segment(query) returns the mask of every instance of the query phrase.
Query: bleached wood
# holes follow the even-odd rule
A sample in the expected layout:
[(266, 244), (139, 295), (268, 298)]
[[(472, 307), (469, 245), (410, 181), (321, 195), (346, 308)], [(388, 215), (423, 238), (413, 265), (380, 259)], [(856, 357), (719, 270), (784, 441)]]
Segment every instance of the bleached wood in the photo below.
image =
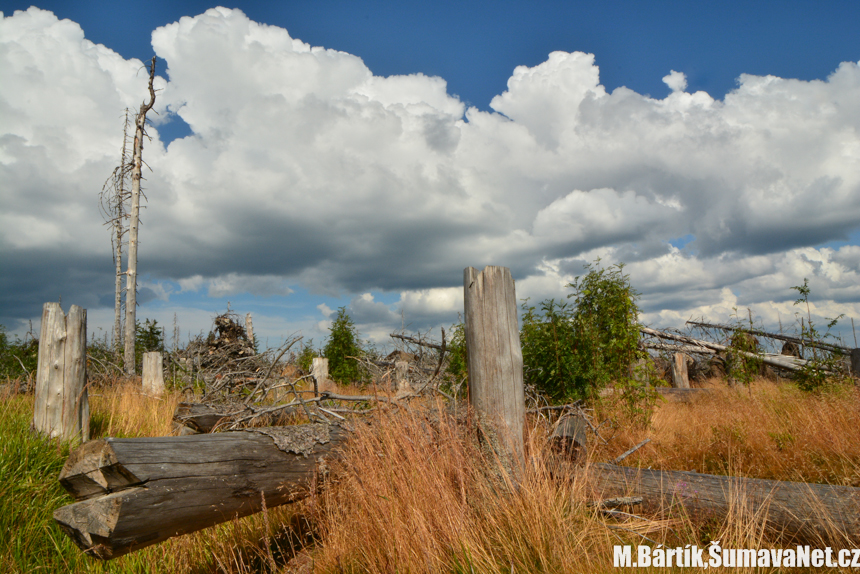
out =
[(330, 380), (328, 374), (328, 359), (326, 358), (317, 357), (312, 360), (312, 375), (314, 379), (317, 392), (319, 393), (331, 390), (334, 390), (334, 386), (333, 381)]
[(690, 388), (687, 365), (687, 356), (683, 353), (674, 353), (672, 358), (671, 369), (672, 386), (675, 388), (686, 389)]
[(524, 459), (524, 443), (525, 403), (523, 379), (523, 362), (518, 323), (514, 281), (508, 268), (488, 265), (482, 272), (470, 266), (464, 270), (465, 333), (467, 352), (470, 402), (474, 408), (485, 440), (499, 456), (502, 463), (511, 473), (518, 474)]
[(411, 390), (407, 377), (409, 362), (399, 360), (395, 362), (395, 380), (396, 390), (407, 392)]
[(126, 374), (134, 375), (136, 371), (135, 357), (136, 303), (136, 286), (138, 250), (138, 238), (142, 168), (143, 162), (142, 158), (143, 140), (145, 134), (146, 114), (153, 106), (156, 96), (153, 86), (156, 58), (152, 57), (148, 89), (149, 87), (150, 100), (141, 104), (139, 112), (135, 120), (135, 131), (132, 161), (132, 179), (131, 206), (129, 226), (128, 261), (126, 292), (126, 300), (124, 366)]
[(163, 358), (160, 352), (145, 352), (143, 356), (142, 373), (142, 387), (145, 394), (153, 396), (160, 396), (164, 393), (165, 385), (163, 375)]
[(36, 382), (33, 427), (36, 431), (47, 436), (68, 439), (76, 438), (85, 441), (89, 439), (89, 407), (86, 386), (86, 310), (72, 304), (67, 319), (58, 302), (44, 303), (40, 336)]

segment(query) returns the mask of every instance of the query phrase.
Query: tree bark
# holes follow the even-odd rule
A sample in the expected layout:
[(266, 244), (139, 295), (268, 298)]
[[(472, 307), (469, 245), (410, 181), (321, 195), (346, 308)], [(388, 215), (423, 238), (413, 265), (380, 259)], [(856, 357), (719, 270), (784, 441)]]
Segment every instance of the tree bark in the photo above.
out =
[(128, 263), (126, 291), (126, 302), (124, 363), (126, 374), (134, 375), (136, 371), (135, 359), (136, 303), (136, 288), (138, 237), (143, 139), (145, 134), (146, 114), (153, 107), (155, 100), (155, 92), (153, 86), (156, 58), (152, 57), (150, 69), (149, 84), (150, 102), (141, 104), (136, 120), (136, 128), (134, 140), (132, 163), (132, 177), (131, 208), (129, 228), (129, 258)]
[(60, 475), (60, 483), (79, 502), (56, 509), (54, 518), (63, 530), (89, 555), (108, 560), (176, 536), (261, 511), (264, 497), (267, 509), (303, 498), (314, 486), (315, 475), (327, 473), (327, 462), (346, 439), (346, 432), (338, 427), (315, 424), (251, 429), (246, 431), (175, 437), (124, 439), (108, 438), (88, 443), (71, 454)]
[(59, 303), (44, 303), (39, 344), (33, 427), (36, 431), (50, 437), (58, 437), (64, 440), (76, 438), (86, 442), (89, 438), (89, 407), (86, 386), (86, 311), (78, 306), (72, 305), (67, 319)]
[(595, 464), (590, 469), (591, 482), (596, 490), (607, 496), (625, 495), (642, 496), (647, 510), (678, 513), (672, 510), (680, 505), (689, 516), (700, 519), (729, 514), (759, 518), (766, 522), (769, 531), (810, 543), (857, 544), (860, 540), (860, 488), (710, 475), (691, 472), (651, 470), (602, 464)]
[(525, 404), (523, 377), (523, 362), (518, 323), (514, 281), (508, 268), (488, 265), (482, 272), (470, 266), (464, 270), (465, 334), (468, 362), (469, 396), (476, 413), (483, 437), (499, 457), (506, 470), (517, 476), (524, 461), (524, 444)]

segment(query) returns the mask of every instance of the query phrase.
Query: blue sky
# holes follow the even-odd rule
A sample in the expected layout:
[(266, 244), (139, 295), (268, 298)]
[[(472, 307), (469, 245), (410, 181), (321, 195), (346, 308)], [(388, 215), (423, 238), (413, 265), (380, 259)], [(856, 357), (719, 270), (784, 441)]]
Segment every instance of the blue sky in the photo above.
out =
[(463, 300), (458, 291), (463, 267), (496, 264), (512, 267), (521, 297), (564, 297), (567, 284), (590, 261), (623, 262), (642, 295), (643, 319), (656, 326), (678, 326), (692, 316), (725, 321), (735, 308), (751, 307), (765, 326), (793, 320), (793, 287), (809, 277), (820, 316), (860, 316), (860, 147), (857, 2), (415, 2), (252, 2), (217, 12), (207, 3), (43, 2), (27, 13), (28, 4), (2, 1), (2, 85), (0, 97), (0, 158), (4, 231), (0, 236), (0, 322), (19, 335), (39, 316), (42, 302), (57, 298), (88, 307), (92, 332), (109, 328), (112, 287), (109, 235), (101, 225), (94, 198), (113, 166), (123, 106), (137, 106), (145, 93), (139, 62), (159, 54), (160, 92), (145, 158), (152, 168), (141, 238), (141, 316), (172, 324), (174, 312), (184, 335), (205, 330), (217, 311), (254, 312), (256, 329), (273, 344), (296, 332), (320, 342), (332, 310), (346, 304), (364, 335), (384, 345), (386, 333), (402, 325), (422, 331), (455, 322)]

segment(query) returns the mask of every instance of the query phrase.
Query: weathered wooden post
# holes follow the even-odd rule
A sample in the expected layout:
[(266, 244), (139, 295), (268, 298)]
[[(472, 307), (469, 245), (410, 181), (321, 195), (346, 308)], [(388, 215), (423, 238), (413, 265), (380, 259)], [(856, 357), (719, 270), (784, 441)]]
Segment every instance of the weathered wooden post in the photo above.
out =
[(321, 392), (331, 390), (332, 385), (329, 383), (328, 372), (328, 359), (326, 358), (317, 357), (312, 359), (312, 375), (314, 382), (315, 395)]
[(160, 396), (164, 393), (165, 385), (163, 375), (163, 361), (162, 354), (156, 351), (144, 353), (143, 357), (142, 372), (142, 389), (145, 394), (155, 396)]
[(683, 353), (674, 353), (671, 366), (672, 380), (672, 386), (675, 388), (690, 389), (687, 364), (687, 355)]
[(395, 361), (395, 387), (397, 392), (406, 392), (411, 390), (407, 377), (409, 362), (403, 360)]
[(83, 441), (89, 440), (89, 408), (86, 384), (86, 310), (76, 305), (72, 305), (67, 319), (59, 303), (44, 303), (39, 344), (33, 427), (36, 431), (51, 437), (66, 439), (79, 438)]
[(505, 468), (515, 476), (519, 473), (524, 459), (524, 443), (525, 403), (523, 377), (523, 362), (518, 323), (514, 282), (508, 267), (488, 266), (482, 271), (469, 267), (464, 270), (465, 332), (467, 353), (470, 402), (476, 413), (483, 438), (498, 456)]

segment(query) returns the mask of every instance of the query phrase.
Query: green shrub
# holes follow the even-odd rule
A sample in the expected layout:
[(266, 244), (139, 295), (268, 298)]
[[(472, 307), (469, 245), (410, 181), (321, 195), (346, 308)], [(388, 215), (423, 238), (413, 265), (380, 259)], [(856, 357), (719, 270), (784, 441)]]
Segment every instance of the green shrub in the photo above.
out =
[(303, 346), (296, 359), (296, 363), (299, 368), (306, 372), (310, 372), (312, 367), (313, 359), (322, 356), (319, 351), (313, 348), (313, 340), (309, 339), (307, 344)]
[[(831, 381), (836, 382), (846, 376), (837, 374), (843, 371), (841, 364), (844, 355), (839, 351), (824, 351), (815, 347), (810, 347), (811, 353), (806, 364), (799, 370), (795, 372), (795, 380), (799, 388), (805, 391), (815, 391), (821, 389)], [(806, 322), (801, 317), (801, 338), (805, 341), (821, 341), (833, 335), (829, 332), (844, 315), (841, 314), (835, 318), (827, 318), (827, 330), (822, 336), (812, 322), (809, 300), (811, 290), (808, 285), (808, 279), (804, 278), (803, 286), (795, 286), (791, 289), (798, 291), (800, 296), (793, 305), (805, 305), (807, 312)]]
[[(631, 377), (633, 365), (643, 354), (638, 348), (639, 333), (637, 300), (640, 295), (632, 288), (628, 275), (623, 274), (623, 263), (602, 269), (599, 259), (592, 264), (586, 265), (587, 274), (567, 286), (574, 290), (568, 296), (569, 302), (543, 301), (539, 310), (524, 303), (521, 336), (526, 381), (557, 401), (585, 398), (594, 395), (612, 381), (618, 381), (631, 390), (639, 386)], [(629, 392), (631, 397), (638, 396), (639, 392)]]
[(359, 343), (359, 337), (354, 323), (347, 313), (344, 306), (337, 310), (337, 314), (331, 326), (329, 339), (323, 351), (323, 355), (329, 360), (329, 375), (331, 379), (341, 383), (357, 382), (362, 379), (362, 373), (358, 361), (354, 358), (363, 356), (363, 351)]
[(448, 362), (445, 372), (447, 382), (444, 384), (445, 390), (453, 392), (464, 392), (468, 387), (468, 372), (465, 333), (465, 324), (462, 321), (452, 326), (449, 331), (450, 335), (450, 340), (446, 342), (446, 355), (448, 358)]

